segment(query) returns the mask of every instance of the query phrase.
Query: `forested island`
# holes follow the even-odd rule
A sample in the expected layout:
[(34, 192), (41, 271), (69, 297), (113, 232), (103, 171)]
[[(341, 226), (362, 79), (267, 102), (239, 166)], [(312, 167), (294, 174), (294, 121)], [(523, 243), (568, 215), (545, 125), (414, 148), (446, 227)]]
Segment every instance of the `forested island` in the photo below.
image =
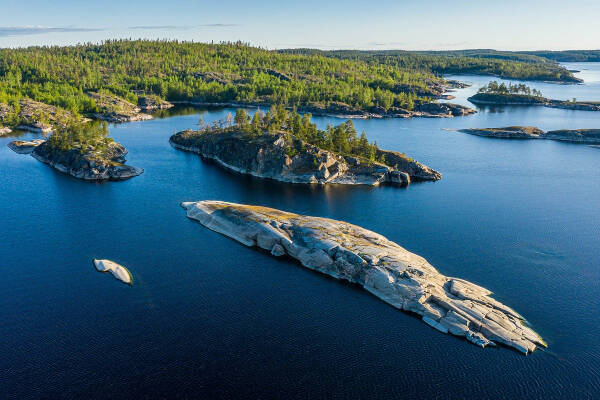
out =
[(526, 126), (512, 126), (500, 128), (478, 128), (462, 129), (458, 131), (479, 136), (508, 139), (541, 139), (563, 141), (575, 143), (592, 144), (600, 144), (600, 129), (584, 129), (544, 131), (536, 127)]
[(46, 141), (41, 139), (30, 141), (14, 141), (8, 144), (11, 149), (20, 154), (30, 154), (38, 160), (49, 165), (58, 170), (80, 179), (91, 181), (124, 180), (141, 174), (144, 170), (124, 164), (127, 151), (121, 144), (108, 137), (108, 129), (106, 123), (95, 121), (70, 121), (66, 126), (53, 132)]
[(441, 174), (401, 153), (379, 149), (376, 143), (370, 143), (364, 131), (359, 137), (351, 120), (337, 126), (329, 125), (326, 130), (320, 130), (311, 122), (309, 114), (300, 115), (297, 111), (288, 111), (283, 106), (273, 107), (266, 114), (258, 110), (251, 119), (243, 109), (239, 109), (234, 117), (230, 113), (225, 121), (217, 121), (211, 126), (202, 124), (200, 130), (179, 132), (170, 138), (170, 143), (176, 148), (196, 153), (231, 170), (263, 178), (269, 178), (285, 182), (326, 184), (331, 183), (376, 185), (387, 182), (405, 185), (417, 180), (437, 180), (441, 178)]
[(364, 61), (371, 65), (385, 65), (410, 70), (427, 71), (437, 75), (450, 74), (468, 74), (496, 76), (507, 79), (546, 81), (560, 83), (581, 83), (581, 79), (574, 76), (572, 72), (557, 64), (554, 60), (532, 54), (503, 51), (487, 50), (428, 51), (378, 50), (332, 50), (328, 51), (312, 49), (287, 49), (280, 52), (292, 54), (319, 55), (344, 60)]
[[(278, 104), (313, 113), (342, 115), (354, 117), (376, 117), (447, 116), (466, 115), (474, 111), (462, 106), (434, 103), (452, 84), (424, 69), (418, 70), (389, 65), (373, 65), (362, 61), (342, 60), (316, 55), (284, 54), (238, 43), (209, 44), (172, 41), (114, 40), (98, 44), (89, 44), (61, 47), (34, 47), (0, 50), (0, 127), (18, 127), (45, 132), (50, 131), (57, 114), (65, 116), (82, 116), (114, 122), (131, 121), (150, 118), (145, 112), (168, 108), (175, 103), (202, 105), (268, 106)], [(22, 110), (34, 106), (32, 112)]]
[(567, 100), (555, 100), (544, 97), (540, 91), (531, 88), (523, 84), (509, 85), (492, 81), (485, 86), (479, 89), (477, 94), (468, 98), (469, 101), (477, 105), (490, 105), (494, 106), (511, 105), (527, 105), (544, 106), (554, 108), (589, 111), (600, 111), (600, 102), (588, 101), (577, 101), (577, 99)]

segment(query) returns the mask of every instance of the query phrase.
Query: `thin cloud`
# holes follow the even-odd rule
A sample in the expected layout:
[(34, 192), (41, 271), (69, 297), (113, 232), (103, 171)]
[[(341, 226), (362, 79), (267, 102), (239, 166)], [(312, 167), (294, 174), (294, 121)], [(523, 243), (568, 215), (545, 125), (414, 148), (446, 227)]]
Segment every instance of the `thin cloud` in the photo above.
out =
[(410, 44), (406, 42), (405, 42), (369, 42), (368, 45), (371, 46), (406, 46)]
[(15, 36), (34, 35), (39, 34), (54, 33), (77, 32), (85, 32), (102, 31), (105, 29), (95, 28), (90, 28), (69, 26), (65, 27), (55, 27), (33, 26), (21, 26), (13, 27), (3, 26), (5, 27), (0, 26), (0, 37)]
[(204, 27), (230, 27), (239, 26), (239, 24), (217, 23), (211, 24), (204, 24), (189, 26), (191, 25), (148, 25), (132, 26), (127, 29), (134, 30), (187, 30)]

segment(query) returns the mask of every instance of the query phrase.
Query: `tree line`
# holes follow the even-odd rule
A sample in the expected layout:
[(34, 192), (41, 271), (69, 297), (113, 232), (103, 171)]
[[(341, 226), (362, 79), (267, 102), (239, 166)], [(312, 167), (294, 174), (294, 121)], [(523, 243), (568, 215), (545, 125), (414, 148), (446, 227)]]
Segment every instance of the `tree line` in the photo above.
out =
[[(224, 119), (208, 124), (201, 118), (199, 122), (200, 128), (199, 133), (220, 133), (232, 131), (240, 131), (247, 135), (249, 139), (254, 139), (265, 133), (286, 133), (322, 149), (334, 152), (341, 155), (356, 156), (364, 160), (371, 162), (377, 161), (385, 163), (385, 158), (377, 158), (378, 147), (376, 142), (370, 143), (364, 131), (359, 135), (351, 119), (336, 126), (329, 124), (325, 130), (319, 129), (311, 120), (311, 114), (307, 113), (302, 115), (295, 109), (287, 110), (283, 105), (273, 106), (266, 112), (258, 110), (251, 116), (243, 109), (238, 109), (234, 116), (229, 112)], [(288, 155), (293, 156), (297, 150), (290, 146), (288, 150)]]
[(307, 107), (311, 106), (326, 107), (331, 103), (342, 103), (359, 110), (396, 107), (412, 109), (416, 103), (429, 100), (418, 90), (441, 80), (426, 71), (408, 70), (389, 65), (373, 65), (360, 61), (335, 59), (318, 55), (284, 54), (250, 46), (240, 42), (212, 44), (173, 41), (141, 40), (110, 40), (100, 44), (83, 44), (72, 46), (41, 46), (12, 49), (0, 49), (0, 102), (18, 107), (18, 99), (26, 97), (82, 114), (99, 112), (98, 107), (86, 92), (104, 90), (135, 103), (140, 95), (151, 95), (173, 101), (194, 101), (214, 103), (233, 102), (248, 104), (283, 104), (287, 106)]
[(485, 86), (481, 87), (478, 91), (478, 93), (492, 94), (511, 95), (523, 95), (537, 97), (543, 97), (542, 92), (534, 88), (533, 89), (528, 86), (524, 84), (514, 84), (510, 83), (507, 85), (504, 83), (499, 83), (496, 81), (491, 81)]

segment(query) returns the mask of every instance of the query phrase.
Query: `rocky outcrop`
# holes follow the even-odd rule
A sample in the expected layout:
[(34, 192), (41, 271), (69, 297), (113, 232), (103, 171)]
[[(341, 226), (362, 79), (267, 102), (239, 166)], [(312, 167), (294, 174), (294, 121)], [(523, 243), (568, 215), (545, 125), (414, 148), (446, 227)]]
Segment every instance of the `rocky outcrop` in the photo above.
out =
[(415, 109), (417, 113), (421, 113), (417, 116), (426, 117), (436, 117), (449, 118), (459, 116), (465, 116), (470, 115), (476, 113), (476, 111), (468, 107), (456, 104), (450, 103), (423, 103), (425, 104), (418, 105)]
[(483, 93), (478, 93), (468, 98), (471, 103), (478, 105), (497, 105), (495, 106), (514, 105), (543, 106), (553, 108), (587, 111), (600, 111), (600, 102), (594, 102), (586, 101), (582, 102), (557, 100), (544, 98), (544, 97), (519, 94), (505, 94)]
[[(343, 118), (361, 119), (378, 118), (413, 118), (417, 117), (432, 118), (450, 118), (460, 116), (466, 116), (478, 112), (471, 108), (456, 104), (450, 103), (440, 103), (432, 102), (419, 104), (415, 106), (414, 110), (409, 110), (398, 107), (392, 107), (385, 109), (378, 107), (373, 107), (368, 111), (361, 110), (339, 102), (330, 102), (327, 106), (318, 104), (314, 104), (306, 107), (301, 107), (302, 111), (309, 112), (315, 115), (331, 115)], [(441, 95), (436, 97), (441, 98), (445, 96)]]
[(497, 344), (509, 346), (525, 354), (531, 353), (539, 346), (546, 347), (544, 341), (531, 329), (525, 325), (524, 320), (517, 312), (490, 297), (491, 291), (462, 279), (444, 276), (423, 258), (410, 252), (379, 234), (345, 222), (323, 218), (304, 216), (269, 208), (214, 201), (182, 202), (189, 218), (196, 220), (208, 228), (234, 239), (247, 246), (255, 246), (270, 252), (275, 256), (287, 255), (299, 261), (303, 266), (338, 279), (357, 284), (387, 303), (399, 309), (419, 315), (424, 322), (442, 332), (460, 336), (481, 347)]
[(519, 126), (513, 126), (501, 128), (486, 128), (464, 129), (458, 130), (461, 132), (479, 136), (509, 139), (540, 139), (564, 141), (568, 142), (588, 144), (596, 144), (600, 143), (600, 129), (557, 130), (547, 132), (535, 127)]
[(94, 259), (93, 262), (96, 269), (100, 272), (109, 272), (117, 279), (129, 285), (133, 285), (133, 279), (131, 274), (129, 270), (121, 265), (109, 260), (102, 260)]
[(158, 110), (162, 110), (172, 108), (174, 105), (171, 103), (156, 96), (138, 96), (138, 105), (142, 112), (152, 112)]
[(152, 116), (141, 112), (141, 108), (126, 100), (114, 95), (104, 92), (89, 92), (88, 94), (95, 102), (97, 107), (100, 111), (91, 115), (95, 118), (115, 123), (127, 122), (152, 119)]
[(169, 141), (173, 147), (199, 154), (205, 158), (213, 160), (228, 169), (262, 178), (269, 178), (284, 182), (320, 184), (334, 183), (341, 184), (359, 184), (376, 185), (386, 182), (407, 184), (414, 180), (437, 180), (441, 178), (440, 173), (399, 153), (381, 150), (377, 156), (385, 157), (387, 165), (377, 162), (368, 162), (356, 157), (341, 156), (314, 146), (285, 133), (267, 133), (254, 137), (238, 131), (233, 130), (224, 132), (211, 132), (183, 131), (172, 136)]
[(575, 130), (557, 130), (549, 131), (545, 133), (542, 138), (553, 140), (566, 141), (575, 143), (596, 144), (600, 144), (600, 129), (577, 129)]
[(19, 154), (29, 154), (33, 152), (35, 148), (46, 141), (42, 139), (36, 139), (31, 141), (23, 141), (19, 140), (13, 141), (7, 144), (10, 149)]
[(591, 102), (587, 101), (581, 102), (568, 101), (554, 100), (550, 100), (544, 105), (551, 108), (557, 108), (573, 110), (588, 111), (600, 111), (600, 102)]
[(90, 181), (123, 180), (139, 175), (143, 173), (143, 169), (130, 166), (123, 164), (127, 151), (121, 144), (114, 142), (109, 143), (107, 149), (100, 154), (94, 148), (75, 148), (64, 151), (51, 147), (48, 142), (44, 142), (35, 148), (31, 154), (36, 159), (53, 167), (61, 172), (69, 174), (77, 178)]
[(19, 108), (17, 113), (12, 106), (5, 104), (0, 104), (0, 122), (20, 129), (36, 133), (48, 133), (52, 131), (52, 126), (57, 126), (64, 127), (76, 118), (71, 113), (63, 109), (27, 98), (23, 98), (19, 100)]
[(8, 127), (0, 126), (0, 136), (3, 136), (8, 134), (12, 132), (12, 131), (13, 130)]

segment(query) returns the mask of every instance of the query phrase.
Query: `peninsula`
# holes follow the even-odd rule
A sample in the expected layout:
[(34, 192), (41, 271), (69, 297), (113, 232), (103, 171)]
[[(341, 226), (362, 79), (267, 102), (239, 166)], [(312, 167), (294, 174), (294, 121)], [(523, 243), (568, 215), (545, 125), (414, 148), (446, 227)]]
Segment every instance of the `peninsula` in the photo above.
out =
[(66, 173), (80, 179), (92, 181), (122, 180), (142, 174), (144, 169), (129, 166), (124, 164), (127, 151), (120, 143), (114, 142), (112, 138), (107, 137), (108, 132), (106, 123), (97, 122), (82, 122), (70, 125), (63, 130), (55, 132), (45, 141), (30, 142), (29, 147), (35, 147), (31, 152), (32, 156), (38, 160), (47, 164), (62, 172)]
[(499, 84), (494, 80), (486, 86), (479, 89), (478, 93), (468, 98), (471, 103), (478, 105), (502, 106), (509, 105), (536, 106), (541, 106), (574, 110), (591, 111), (600, 111), (600, 102), (589, 101), (565, 100), (556, 100), (543, 97), (542, 93), (523, 84), (514, 85), (510, 84), (507, 86), (503, 83)]
[(412, 181), (441, 180), (441, 174), (401, 153), (379, 149), (376, 145), (369, 142), (364, 131), (359, 138), (351, 120), (336, 127), (329, 126), (327, 130), (319, 130), (306, 113), (303, 117), (295, 111), (290, 112), (281, 107), (273, 107), (267, 114), (257, 111), (251, 119), (242, 108), (238, 110), (235, 117), (229, 115), (226, 121), (217, 122), (214, 126), (204, 126), (198, 131), (187, 130), (177, 133), (170, 138), (171, 145), (176, 148), (196, 153), (228, 169), (262, 178), (269, 178), (284, 182), (325, 184), (329, 183), (378, 185), (387, 182), (407, 185)]
[(495, 138), (512, 139), (541, 139), (563, 141), (575, 143), (590, 144), (600, 144), (600, 129), (588, 129), (562, 130), (544, 131), (538, 128), (529, 126), (512, 126), (500, 128), (479, 128), (461, 129), (459, 132), (480, 136)]
[(444, 276), (423, 258), (410, 252), (379, 234), (345, 222), (322, 218), (299, 215), (270, 208), (215, 201), (182, 202), (188, 217), (197, 221), (208, 228), (231, 238), (247, 246), (256, 246), (278, 257), (286, 255), (299, 261), (303, 266), (332, 277), (359, 285), (380, 299), (396, 308), (419, 315), (424, 322), (442, 332), (464, 337), (469, 341), (481, 347), (500, 344), (513, 348), (525, 354), (531, 353), (538, 347), (546, 347), (544, 341), (531, 329), (525, 325), (524, 320), (517, 312), (493, 299), (489, 290), (461, 279)]

